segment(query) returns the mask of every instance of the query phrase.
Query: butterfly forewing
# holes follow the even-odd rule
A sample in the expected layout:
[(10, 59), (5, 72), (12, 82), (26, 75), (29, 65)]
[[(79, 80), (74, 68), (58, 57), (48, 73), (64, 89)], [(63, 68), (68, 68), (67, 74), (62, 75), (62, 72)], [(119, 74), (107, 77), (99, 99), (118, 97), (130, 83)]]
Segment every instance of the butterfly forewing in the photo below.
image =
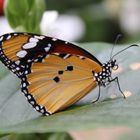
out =
[(43, 58), (42, 62), (33, 62), (31, 66), (31, 72), (23, 77), (22, 80), (22, 90), (30, 103), (31, 103), (36, 110), (44, 114), (49, 113), (51, 114), (58, 111), (63, 109), (71, 105), (79, 100), (84, 96), (92, 89), (96, 86), (96, 81), (94, 80), (93, 71), (97, 72), (101, 72), (101, 68), (99, 64), (89, 58), (77, 55), (76, 55), (56, 53), (54, 54), (50, 54)]
[(29, 67), (31, 62), (34, 61), (38, 62), (39, 61), (41, 62), (44, 57), (47, 54), (57, 53), (61, 53), (61, 58), (63, 55), (62, 53), (67, 54), (69, 53), (73, 55), (79, 55), (87, 57), (93, 60), (99, 64), (101, 65), (101, 64), (96, 58), (86, 51), (73, 44), (57, 39), (41, 35), (34, 34), (28, 33), (10, 33), (2, 36), (0, 36), (0, 58), (3, 63), (12, 71), (19, 77), (25, 73), (26, 74), (30, 71)]

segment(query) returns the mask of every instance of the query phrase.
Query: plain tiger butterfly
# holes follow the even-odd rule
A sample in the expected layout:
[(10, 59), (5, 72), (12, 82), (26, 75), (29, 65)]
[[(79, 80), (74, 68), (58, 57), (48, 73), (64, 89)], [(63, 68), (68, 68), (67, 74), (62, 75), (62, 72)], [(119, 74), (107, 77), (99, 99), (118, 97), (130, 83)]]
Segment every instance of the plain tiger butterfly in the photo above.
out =
[(134, 44), (118, 52), (114, 55), (110, 57), (110, 60), (106, 63), (102, 64), (97, 58), (85, 50), (71, 43), (54, 38), (49, 37), (41, 35), (34, 34), (28, 33), (11, 33), (0, 36), (0, 59), (5, 66), (7, 67), (21, 79), (21, 89), (24, 94), (29, 102), (36, 110), (44, 115), (49, 115), (64, 109), (68, 107), (78, 101), (83, 97), (88, 94), (90, 90), (94, 89), (98, 84), (99, 88), (99, 94), (97, 98), (94, 102), (98, 100), (100, 96), (100, 87), (105, 86), (113, 81), (116, 81), (119, 89), (123, 96), (125, 97), (121, 89), (119, 84), (118, 77), (112, 78), (112, 70), (118, 69), (118, 65), (114, 57), (123, 51), (133, 46), (139, 46)]

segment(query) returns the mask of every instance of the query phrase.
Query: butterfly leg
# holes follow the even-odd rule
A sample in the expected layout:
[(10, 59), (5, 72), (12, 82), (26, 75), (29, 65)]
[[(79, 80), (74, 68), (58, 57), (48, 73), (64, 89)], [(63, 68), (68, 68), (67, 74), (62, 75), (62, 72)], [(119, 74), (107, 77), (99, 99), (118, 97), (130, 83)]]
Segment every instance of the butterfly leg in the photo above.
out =
[(118, 77), (115, 77), (115, 78), (109, 81), (109, 82), (113, 82), (113, 81), (117, 82), (118, 88), (121, 93), (122, 94), (124, 98), (126, 98), (122, 90), (121, 89)]
[(97, 99), (92, 102), (93, 103), (97, 102), (98, 101), (100, 97), (100, 94), (101, 88), (99, 84), (99, 90)]

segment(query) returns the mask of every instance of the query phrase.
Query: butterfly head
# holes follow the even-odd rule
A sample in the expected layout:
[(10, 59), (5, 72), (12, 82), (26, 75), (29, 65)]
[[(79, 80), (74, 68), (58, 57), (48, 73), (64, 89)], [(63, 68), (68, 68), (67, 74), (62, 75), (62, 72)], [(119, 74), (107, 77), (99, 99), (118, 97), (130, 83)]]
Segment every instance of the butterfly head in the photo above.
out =
[(95, 73), (94, 75), (96, 82), (97, 80), (98, 85), (105, 86), (113, 80), (111, 74), (112, 76), (112, 70), (117, 70), (119, 66), (118, 65), (116, 60), (115, 57), (121, 53), (129, 48), (134, 47), (140, 47), (136, 44), (133, 44), (119, 51), (113, 55), (112, 56), (113, 49), (112, 49), (110, 57), (110, 59), (106, 64), (105, 62), (102, 66), (102, 71), (98, 73)]
[(107, 63), (108, 67), (110, 67), (110, 69), (115, 70), (117, 70), (119, 66), (118, 65), (116, 59), (114, 60), (112, 60)]

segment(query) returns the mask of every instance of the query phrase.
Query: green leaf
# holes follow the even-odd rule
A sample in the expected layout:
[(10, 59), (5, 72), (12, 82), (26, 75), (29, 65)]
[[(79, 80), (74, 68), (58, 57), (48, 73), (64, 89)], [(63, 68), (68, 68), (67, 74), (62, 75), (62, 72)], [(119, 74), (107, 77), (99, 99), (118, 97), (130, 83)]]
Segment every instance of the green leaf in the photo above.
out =
[(45, 1), (43, 0), (24, 0), (20, 1), (12, 0), (6, 0), (5, 5), (4, 12), (5, 10), (5, 15), (7, 18), (9, 22), (9, 23), (14, 30), (17, 31), (25, 32), (40, 33), (40, 23), (42, 16), (42, 15), (45, 10)]
[(138, 140), (140, 136), (139, 133), (139, 131), (137, 130), (133, 131), (132, 133), (132, 131), (129, 133), (127, 133), (124, 135), (119, 136), (118, 139), (114, 139), (117, 140)]
[(1, 138), (6, 137), (7, 137), (7, 134), (0, 134), (0, 139), (1, 140)]
[[(119, 54), (116, 58), (119, 63), (120, 69), (121, 72), (113, 75), (113, 76), (118, 75), (120, 84), (122, 90), (131, 92), (132, 94), (131, 96), (124, 100), (120, 92), (119, 91), (116, 83), (111, 83), (110, 86), (101, 89), (101, 97), (99, 101), (94, 104), (87, 102), (94, 100), (98, 93), (98, 88), (91, 91), (91, 93), (78, 104), (53, 115), (46, 117), (41, 117), (40, 114), (33, 110), (19, 90), (20, 89), (19, 85), (20, 81), (17, 77), (12, 74), (5, 75), (0, 81), (0, 89), (2, 89), (0, 92), (0, 134), (9, 133), (38, 133), (61, 132), (65, 132), (86, 129), (92, 129), (114, 127), (126, 127), (134, 129), (140, 129), (140, 118), (139, 120), (140, 112), (140, 88), (139, 84), (140, 78), (140, 70), (139, 66), (140, 62), (140, 48), (136, 47), (132, 48)], [(101, 62), (105, 62), (109, 60), (110, 56), (111, 49), (113, 45), (102, 43), (87, 43), (80, 46), (86, 49), (97, 57)], [(114, 54), (128, 45), (116, 47), (112, 54)], [(109, 98), (113, 95), (117, 95), (115, 99)]]

